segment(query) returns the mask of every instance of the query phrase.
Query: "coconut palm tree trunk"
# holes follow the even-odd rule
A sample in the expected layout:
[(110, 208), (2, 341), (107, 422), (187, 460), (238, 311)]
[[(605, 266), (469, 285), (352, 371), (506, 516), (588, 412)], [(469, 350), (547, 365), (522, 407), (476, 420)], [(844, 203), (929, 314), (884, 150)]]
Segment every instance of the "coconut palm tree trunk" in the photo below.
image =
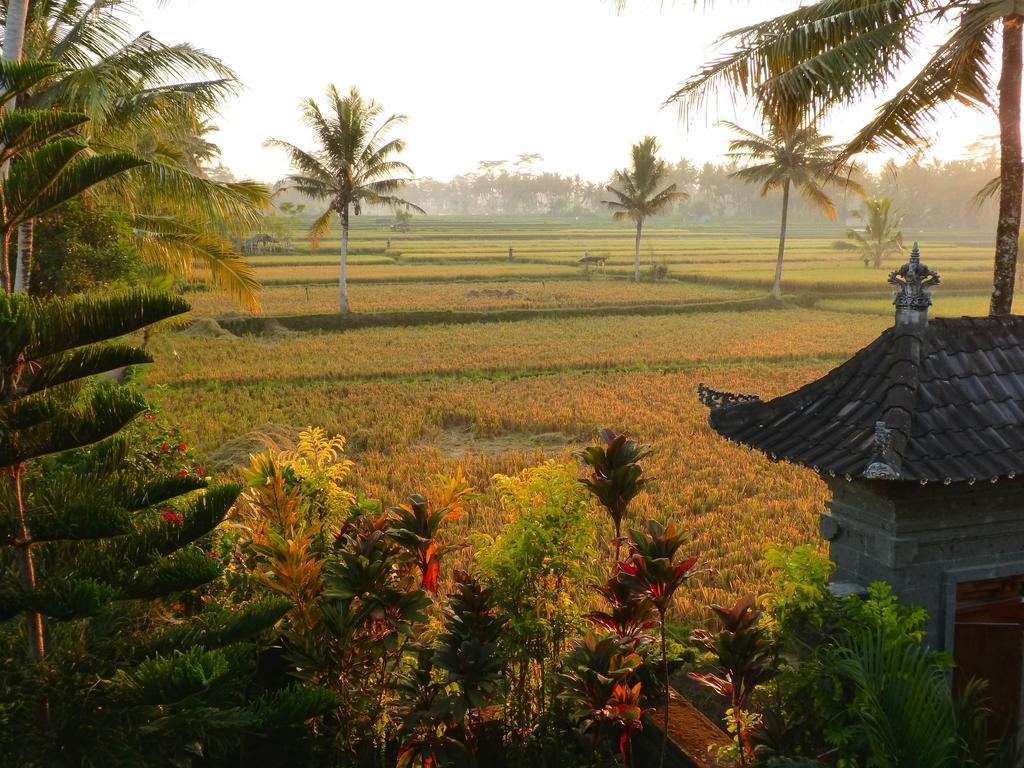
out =
[(30, 289), (30, 280), (34, 241), (34, 221), (30, 220), (19, 224), (17, 232), (17, 262), (13, 287), (14, 293), (28, 293)]
[(349, 205), (347, 204), (340, 210), (342, 229), (340, 263), (339, 268), (339, 313), (346, 313), (350, 312), (347, 291), (347, 258), (349, 227)]
[(634, 278), (635, 282), (640, 282), (640, 252), (642, 229), (643, 221), (638, 219), (636, 228), (635, 245)]
[[(7, 4), (3, 46), (1, 55), (3, 61), (18, 61), (22, 58), (26, 23), (29, 0), (10, 0)], [(3, 105), (5, 109), (13, 108), (14, 104), (13, 98)]]
[(775, 298), (781, 299), (782, 295), (781, 283), (788, 221), (788, 212), (790, 192), (790, 183), (787, 179), (783, 185), (783, 192), (782, 209), (780, 230), (777, 259), (775, 272), (771, 295)]
[(1011, 313), (1019, 238), (1024, 176), (1021, 153), (1021, 82), (1023, 57), (1022, 52), (1022, 27), (1024, 16), (1014, 14), (1003, 18), (1002, 68), (998, 89), (1001, 157), (1000, 164), (1000, 195), (992, 294), (990, 305), (990, 315), (1006, 315)]

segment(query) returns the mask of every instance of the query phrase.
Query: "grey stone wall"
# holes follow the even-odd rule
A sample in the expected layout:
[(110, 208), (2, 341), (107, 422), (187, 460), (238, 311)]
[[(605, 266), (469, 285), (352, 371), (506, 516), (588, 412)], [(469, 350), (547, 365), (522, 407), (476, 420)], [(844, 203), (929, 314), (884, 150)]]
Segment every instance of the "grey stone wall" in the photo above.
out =
[(942, 485), (826, 478), (833, 496), (821, 518), (821, 537), (829, 542), (830, 554), (837, 567), (833, 581), (865, 585), (881, 580), (891, 584), (901, 601), (922, 606), (928, 611), (928, 639), (934, 646), (951, 650), (957, 583), (1024, 573), (1024, 479)]

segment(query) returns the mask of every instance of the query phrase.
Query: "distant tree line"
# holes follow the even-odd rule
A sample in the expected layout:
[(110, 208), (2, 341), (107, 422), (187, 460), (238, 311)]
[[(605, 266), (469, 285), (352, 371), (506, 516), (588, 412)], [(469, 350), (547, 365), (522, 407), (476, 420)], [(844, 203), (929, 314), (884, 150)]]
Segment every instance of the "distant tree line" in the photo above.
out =
[[(421, 177), (404, 187), (404, 197), (434, 215), (534, 215), (603, 217), (607, 214), (600, 201), (608, 198), (606, 187), (612, 180), (597, 182), (550, 172), (536, 173), (513, 167), (482, 163), (478, 170), (445, 181)], [(891, 163), (877, 172), (857, 177), (867, 196), (890, 197), (905, 215), (904, 225), (911, 229), (965, 229), (988, 228), (994, 224), (996, 205), (994, 199), (975, 205), (970, 201), (998, 172), (998, 160), (989, 157), (963, 160)], [(689, 200), (675, 203), (661, 220), (662, 224), (708, 222), (725, 219), (778, 219), (779, 200), (761, 196), (760, 188), (732, 175), (743, 165), (733, 160), (699, 165), (686, 158), (671, 164), (664, 182), (690, 194)], [(862, 210), (863, 204), (859, 194), (837, 192), (834, 196), (841, 226), (854, 211)], [(801, 199), (792, 200), (791, 221), (823, 223), (820, 211)], [(310, 214), (322, 208), (322, 203), (307, 201)], [(281, 195), (278, 200), (291, 200), (294, 195)], [(382, 207), (378, 215), (391, 215)]]

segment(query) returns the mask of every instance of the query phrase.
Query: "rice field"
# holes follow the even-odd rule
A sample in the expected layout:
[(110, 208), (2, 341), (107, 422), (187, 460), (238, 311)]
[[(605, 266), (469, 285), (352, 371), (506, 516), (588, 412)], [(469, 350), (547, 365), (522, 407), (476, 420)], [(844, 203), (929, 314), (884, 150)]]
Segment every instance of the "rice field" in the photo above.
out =
[[(276, 332), (242, 338), (218, 329), (213, 319), (241, 314), (226, 297), (213, 293), (188, 293), (198, 322), (193, 329), (163, 329), (150, 343), (157, 362), (144, 375), (150, 398), (223, 473), (257, 443), (259, 434), (287, 434), (312, 424), (346, 435), (356, 464), (353, 489), (392, 503), (427, 484), (436, 473), (462, 468), (483, 494), (449, 533), (456, 540), (497, 531), (504, 521), (486, 497), (492, 477), (552, 458), (566, 460), (604, 426), (629, 430), (657, 449), (648, 469), (657, 480), (639, 500), (635, 515), (679, 519), (691, 533), (691, 548), (713, 572), (684, 596), (680, 619), (705, 615), (704, 606), (765, 585), (761, 551), (769, 544), (817, 542), (817, 517), (825, 501), (825, 487), (811, 471), (782, 464), (724, 441), (710, 430), (695, 391), (701, 381), (726, 390), (778, 395), (811, 381), (875, 338), (893, 319), (887, 276), (899, 259), (876, 270), (831, 245), (843, 232), (836, 225), (793, 225), (782, 284), (790, 300), (783, 308), (739, 311), (718, 303), (763, 297), (771, 281), (775, 258), (774, 222), (716, 225), (690, 229), (669, 225), (652, 226), (641, 247), (645, 281), (632, 282), (632, 232), (627, 225), (527, 219), (416, 219), (413, 232), (397, 233), (365, 216), (352, 234), (349, 298), (355, 313), (589, 308), (596, 314), (457, 324), (432, 323), (341, 331)], [(268, 316), (330, 313), (337, 307), (337, 238), (326, 238), (315, 253), (296, 231), (289, 250), (252, 257), (264, 289), (261, 309)], [(991, 270), (989, 235), (943, 233), (921, 238), (924, 260), (944, 274), (932, 311), (940, 316), (984, 313)], [(608, 258), (605, 268), (587, 273), (576, 262), (584, 252)], [(664, 280), (649, 280), (651, 262), (668, 266)], [(640, 304), (659, 307), (649, 317), (627, 313)], [(677, 314), (667, 308), (702, 304)], [(470, 549), (455, 555), (468, 565)]]
[[(495, 281), (470, 283), (456, 282), (437, 282), (427, 286), (416, 283), (354, 283), (349, 286), (348, 295), (352, 310), (359, 312), (453, 309), (481, 311), (516, 308), (557, 308), (603, 306), (631, 306), (640, 303), (667, 304), (740, 300), (760, 296), (760, 291), (672, 281), (639, 284), (626, 280), (597, 277), (592, 279)], [(336, 311), (338, 299), (337, 284), (277, 286), (264, 291), (261, 303), (262, 313), (270, 315), (318, 314)], [(214, 293), (196, 293), (189, 296), (195, 316), (212, 317), (225, 314), (225, 297)]]

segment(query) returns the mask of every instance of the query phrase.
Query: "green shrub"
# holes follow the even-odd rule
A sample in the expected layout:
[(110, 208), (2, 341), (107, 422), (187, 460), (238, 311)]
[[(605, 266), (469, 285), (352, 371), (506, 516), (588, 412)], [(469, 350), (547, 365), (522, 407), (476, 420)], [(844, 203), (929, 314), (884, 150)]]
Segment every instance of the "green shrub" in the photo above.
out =
[(497, 610), (507, 621), (501, 643), (508, 666), (506, 677), (506, 720), (513, 734), (525, 739), (536, 731), (548, 710), (554, 706), (555, 678), (561, 667), (561, 658), (571, 639), (581, 631), (588, 582), (592, 574), (597, 526), (585, 488), (577, 481), (576, 466), (549, 462), (514, 475), (495, 477), (498, 500), (509, 522), (495, 539), (485, 543), (477, 555), (481, 581), (494, 591)]

